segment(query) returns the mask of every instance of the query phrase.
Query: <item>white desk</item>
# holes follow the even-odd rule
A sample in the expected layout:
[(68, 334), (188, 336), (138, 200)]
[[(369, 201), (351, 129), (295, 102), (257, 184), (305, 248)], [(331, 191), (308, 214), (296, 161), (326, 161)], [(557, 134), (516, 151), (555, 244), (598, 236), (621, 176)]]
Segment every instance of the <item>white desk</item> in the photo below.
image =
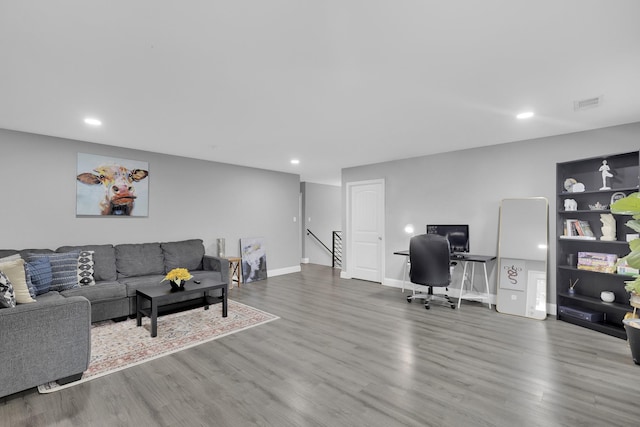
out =
[[(487, 262), (495, 260), (497, 256), (477, 255), (465, 253), (455, 253), (450, 262), (460, 262), (463, 266), (463, 273), (461, 281), (460, 292), (458, 300), (458, 309), (462, 299), (475, 301), (486, 301), (490, 310), (492, 307), (490, 300), (490, 294), (487, 269)], [(484, 276), (485, 288), (484, 293), (473, 293), (473, 282), (475, 274), (475, 267), (478, 263), (482, 264)], [(399, 255), (409, 257), (409, 250), (395, 251), (394, 255)], [(404, 284), (406, 280), (406, 272), (408, 260), (404, 267), (403, 285), (402, 289), (404, 292)], [(471, 262), (471, 273), (470, 278), (467, 276), (469, 264)]]

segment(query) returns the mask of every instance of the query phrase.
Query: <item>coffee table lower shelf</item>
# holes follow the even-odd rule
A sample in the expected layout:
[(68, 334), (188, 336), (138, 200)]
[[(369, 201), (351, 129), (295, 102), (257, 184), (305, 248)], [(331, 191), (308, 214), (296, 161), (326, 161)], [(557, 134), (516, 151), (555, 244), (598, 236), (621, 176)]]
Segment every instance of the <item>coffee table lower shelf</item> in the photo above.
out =
[[(228, 284), (214, 281), (206, 281), (202, 283), (187, 282), (185, 290), (176, 292), (156, 286), (136, 290), (136, 323), (139, 328), (142, 324), (142, 317), (145, 316), (151, 318), (151, 337), (157, 337), (157, 319), (159, 315), (174, 313), (180, 311), (202, 307), (207, 311), (212, 304), (222, 303), (222, 316), (227, 317), (228, 302), (227, 298), (228, 290)], [(210, 296), (208, 292), (218, 289), (222, 290), (222, 295), (218, 297)], [(186, 295), (193, 295), (194, 298), (182, 301), (175, 301), (182, 298)], [(145, 300), (150, 302), (150, 307), (142, 307)]]

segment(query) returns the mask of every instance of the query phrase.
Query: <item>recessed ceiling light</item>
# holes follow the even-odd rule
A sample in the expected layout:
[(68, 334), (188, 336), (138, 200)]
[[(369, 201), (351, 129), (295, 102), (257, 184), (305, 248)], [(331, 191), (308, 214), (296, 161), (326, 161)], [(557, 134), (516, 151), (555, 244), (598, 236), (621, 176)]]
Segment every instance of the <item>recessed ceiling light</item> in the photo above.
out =
[(95, 118), (85, 118), (84, 121), (86, 124), (94, 126), (98, 126), (102, 125), (102, 122), (99, 120)]
[(523, 112), (517, 115), (516, 117), (519, 119), (525, 119), (530, 118), (534, 116), (534, 113), (529, 111), (530, 112)]
[(300, 163), (301, 162), (297, 159), (292, 159), (290, 162), (291, 164), (296, 165)]

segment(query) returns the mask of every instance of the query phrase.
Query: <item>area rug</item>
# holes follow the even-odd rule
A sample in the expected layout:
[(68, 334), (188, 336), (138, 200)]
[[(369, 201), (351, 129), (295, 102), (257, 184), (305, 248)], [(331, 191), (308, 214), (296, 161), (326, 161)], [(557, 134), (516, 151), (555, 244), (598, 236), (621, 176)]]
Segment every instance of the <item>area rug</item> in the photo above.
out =
[(135, 318), (120, 322), (105, 321), (93, 324), (91, 332), (91, 356), (88, 370), (84, 372), (81, 380), (61, 386), (54, 382), (38, 386), (39, 393), (48, 393), (64, 389), (133, 366), (207, 342), (278, 319), (277, 316), (228, 299), (228, 317), (223, 319), (220, 305), (214, 305), (208, 310), (194, 309), (158, 317), (157, 328), (158, 333), (156, 338), (150, 337), (150, 318), (143, 318), (141, 327), (137, 327)]

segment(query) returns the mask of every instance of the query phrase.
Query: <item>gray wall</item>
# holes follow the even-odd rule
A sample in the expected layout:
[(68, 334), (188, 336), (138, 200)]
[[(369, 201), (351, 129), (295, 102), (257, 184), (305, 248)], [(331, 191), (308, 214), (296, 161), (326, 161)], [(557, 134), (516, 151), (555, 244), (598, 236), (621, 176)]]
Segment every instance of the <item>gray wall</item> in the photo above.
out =
[[(0, 248), (56, 248), (63, 245), (98, 243), (136, 243), (200, 238), (204, 240), (207, 253), (216, 254), (216, 238), (226, 238), (226, 255), (239, 255), (239, 238), (244, 237), (265, 237), (268, 271), (275, 273), (300, 270), (300, 228), (293, 218), (298, 216), (299, 198), (299, 175), (290, 174), (160, 154), (0, 129), (0, 151), (2, 162), (0, 177), (4, 191), (0, 239)], [(96, 217), (79, 219), (75, 217), (76, 165), (78, 152), (145, 161), (149, 163), (149, 218)]]
[(303, 232), (302, 256), (311, 263), (332, 266), (332, 255), (311, 236), (307, 236), (306, 230), (310, 229), (327, 247), (332, 248), (332, 231), (341, 231), (341, 187), (321, 184), (309, 183), (301, 183), (302, 201), (302, 222)]
[[(590, 131), (491, 146), (344, 169), (342, 173), (342, 225), (346, 232), (346, 183), (381, 178), (385, 180), (385, 281), (391, 285), (402, 280), (404, 266), (402, 257), (393, 255), (394, 251), (408, 248), (408, 238), (403, 229), (406, 224), (413, 223), (421, 233), (427, 223), (469, 223), (471, 252), (479, 254), (497, 254), (499, 207), (502, 198), (543, 196), (549, 200), (550, 218), (550, 278), (549, 282), (550, 302), (555, 304), (555, 260), (556, 162), (638, 150), (640, 145), (640, 122)], [(495, 273), (491, 271), (491, 291), (495, 294)], [(345, 256), (343, 271), (348, 272), (348, 260)], [(344, 235), (346, 245), (349, 239)]]

